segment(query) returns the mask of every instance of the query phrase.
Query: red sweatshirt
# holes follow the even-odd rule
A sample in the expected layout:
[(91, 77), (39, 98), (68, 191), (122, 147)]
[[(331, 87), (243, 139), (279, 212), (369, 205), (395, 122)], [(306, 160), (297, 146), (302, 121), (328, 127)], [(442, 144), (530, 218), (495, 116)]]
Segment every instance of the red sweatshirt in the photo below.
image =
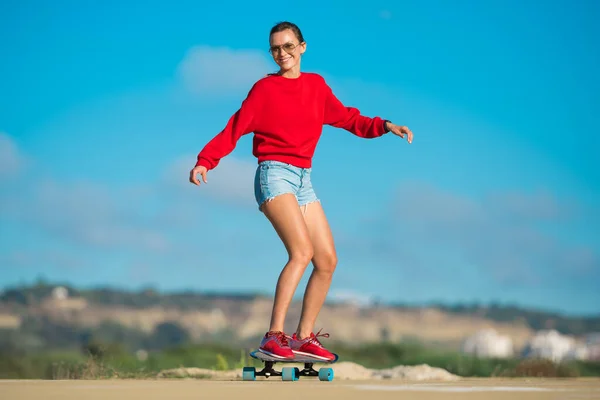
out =
[(196, 165), (203, 165), (209, 170), (215, 168), (221, 159), (233, 151), (239, 138), (244, 135), (254, 131), (253, 146), (253, 155), (258, 158), (258, 162), (265, 160), (273, 160), (288, 163), (301, 168), (309, 168), (312, 164), (312, 158), (324, 124), (345, 129), (357, 136), (364, 138), (375, 138), (387, 133), (384, 126), (385, 120), (378, 117), (372, 118), (361, 115), (358, 109), (344, 106), (334, 95), (322, 76), (315, 73), (302, 73), (299, 78), (291, 79), (276, 75), (266, 76), (255, 83), (238, 111), (231, 117), (223, 130), (205, 145), (198, 155)]

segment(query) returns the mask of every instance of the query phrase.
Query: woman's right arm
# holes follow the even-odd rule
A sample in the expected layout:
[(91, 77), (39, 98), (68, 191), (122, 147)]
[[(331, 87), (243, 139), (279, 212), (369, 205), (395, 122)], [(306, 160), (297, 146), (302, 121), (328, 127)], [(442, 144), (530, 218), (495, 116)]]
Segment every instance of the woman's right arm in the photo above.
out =
[(197, 157), (196, 167), (203, 166), (208, 170), (214, 169), (219, 163), (221, 159), (231, 153), (234, 149), (238, 141), (242, 136), (255, 130), (260, 103), (260, 99), (258, 97), (256, 85), (254, 85), (235, 114), (232, 115), (223, 130), (210, 140), (200, 152)]

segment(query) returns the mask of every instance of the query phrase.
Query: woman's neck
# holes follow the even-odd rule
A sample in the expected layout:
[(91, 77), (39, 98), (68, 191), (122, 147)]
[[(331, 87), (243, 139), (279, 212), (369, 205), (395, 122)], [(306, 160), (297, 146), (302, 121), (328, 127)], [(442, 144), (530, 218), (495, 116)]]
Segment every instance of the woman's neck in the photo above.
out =
[(286, 71), (279, 71), (278, 74), (279, 75), (286, 78), (293, 79), (300, 77), (301, 73), (299, 67), (298, 69), (294, 69)]

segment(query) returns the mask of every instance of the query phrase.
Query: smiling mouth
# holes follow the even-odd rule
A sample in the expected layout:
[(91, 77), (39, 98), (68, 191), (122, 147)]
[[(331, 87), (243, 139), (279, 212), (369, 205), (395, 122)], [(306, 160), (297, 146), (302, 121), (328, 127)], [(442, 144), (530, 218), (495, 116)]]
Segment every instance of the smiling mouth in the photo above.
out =
[(289, 60), (291, 60), (291, 57), (286, 57), (288, 58), (280, 59), (279, 61), (280, 63), (284, 63), (288, 61)]

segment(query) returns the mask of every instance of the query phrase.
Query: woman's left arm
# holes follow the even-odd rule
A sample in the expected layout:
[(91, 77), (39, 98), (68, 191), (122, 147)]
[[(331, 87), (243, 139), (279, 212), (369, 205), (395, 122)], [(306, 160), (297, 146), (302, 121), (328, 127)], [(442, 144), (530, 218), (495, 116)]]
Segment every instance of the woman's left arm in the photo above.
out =
[(326, 83), (326, 94), (324, 116), (324, 124), (344, 129), (362, 138), (376, 138), (390, 132), (404, 138), (407, 134), (409, 143), (412, 143), (413, 133), (405, 126), (400, 126), (393, 124), (390, 120), (385, 120), (379, 117), (369, 117), (362, 115), (357, 108), (344, 106), (338, 98), (333, 93), (330, 87)]

